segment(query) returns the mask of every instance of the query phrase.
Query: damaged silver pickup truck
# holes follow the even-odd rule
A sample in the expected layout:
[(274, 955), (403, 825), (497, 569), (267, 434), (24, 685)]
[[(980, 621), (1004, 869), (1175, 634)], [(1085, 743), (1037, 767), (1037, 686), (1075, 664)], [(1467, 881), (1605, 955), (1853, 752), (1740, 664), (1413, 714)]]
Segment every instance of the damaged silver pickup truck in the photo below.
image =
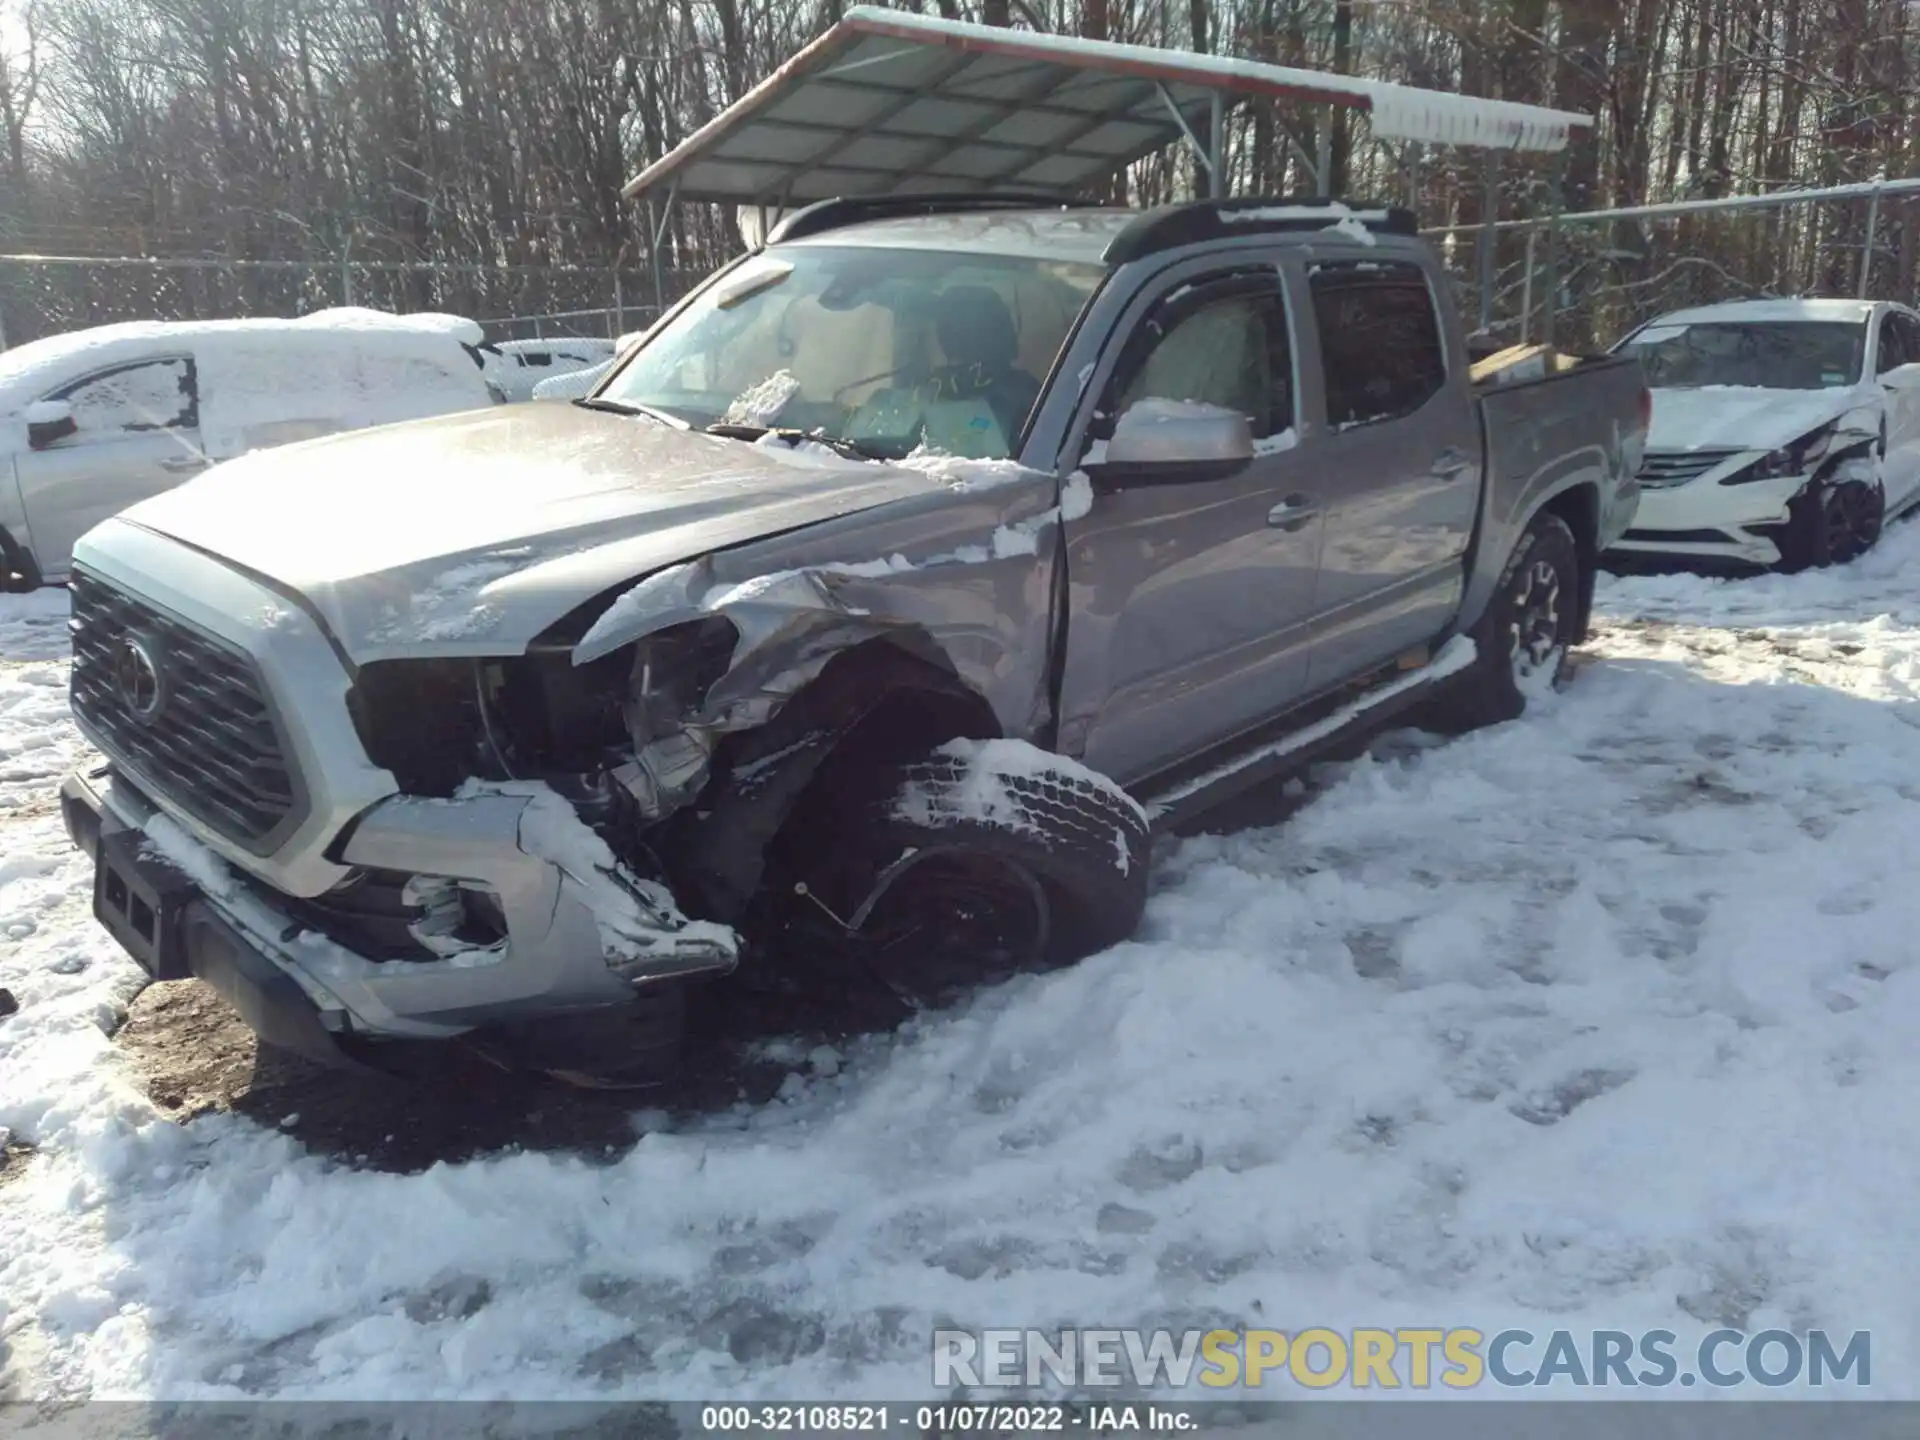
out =
[(77, 546), (72, 601), (74, 714), (107, 763), (63, 783), (67, 827), (97, 861), (96, 914), (154, 979), (206, 978), (273, 1044), (365, 1061), (390, 1040), (485, 1036), (541, 1069), (577, 1068), (583, 1019), (619, 1021), (622, 1071), (652, 1073), (672, 1061), (689, 986), (783, 975), (826, 986), (876, 982), (911, 1004), (1125, 940), (1143, 914), (1152, 839), (1240, 789), (1299, 765), (1344, 731), (1420, 703), (1457, 726), (1515, 717), (1584, 636), (1596, 556), (1628, 527), (1649, 406), (1636, 362), (1604, 358), (1472, 369), (1444, 274), (1405, 213), (1316, 202), (1206, 201), (1143, 213), (975, 198), (827, 202), (788, 216), (765, 243), (682, 301), (586, 400), (478, 411), (239, 458), (94, 530)]

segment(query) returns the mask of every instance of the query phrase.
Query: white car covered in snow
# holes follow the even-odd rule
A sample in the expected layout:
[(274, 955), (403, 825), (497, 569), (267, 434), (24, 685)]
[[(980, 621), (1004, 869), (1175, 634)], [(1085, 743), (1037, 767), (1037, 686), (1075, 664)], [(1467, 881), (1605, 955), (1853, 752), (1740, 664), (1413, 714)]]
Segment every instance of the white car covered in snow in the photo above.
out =
[(1641, 326), (1615, 348), (1638, 356), (1653, 394), (1653, 416), (1640, 478), (1642, 492), (1634, 525), (1614, 548), (1615, 558), (1664, 556), (1793, 570), (1849, 561), (1876, 543), (1885, 520), (1920, 502), (1920, 313), (1889, 302), (1830, 299), (1741, 301), (1675, 312)]
[(533, 387), (532, 398), (536, 400), (571, 400), (583, 398), (592, 393), (620, 359), (645, 338), (645, 332), (632, 332), (621, 336), (615, 343), (613, 352), (597, 363), (586, 368), (564, 372), (540, 381)]
[(605, 338), (560, 337), (547, 339), (509, 340), (485, 347), (488, 378), (507, 402), (524, 402), (538, 397), (538, 386), (547, 381), (567, 377), (584, 370), (610, 365), (616, 351), (616, 342)]
[(67, 576), (73, 542), (101, 521), (146, 498), (177, 486), (216, 462), (264, 447), (382, 424), (480, 408), (493, 403), (479, 360), (480, 327), (470, 319), (434, 314), (399, 316), (361, 309), (335, 309), (292, 320), (264, 319), (110, 325), (49, 337), (0, 353), (0, 589), (26, 589)]

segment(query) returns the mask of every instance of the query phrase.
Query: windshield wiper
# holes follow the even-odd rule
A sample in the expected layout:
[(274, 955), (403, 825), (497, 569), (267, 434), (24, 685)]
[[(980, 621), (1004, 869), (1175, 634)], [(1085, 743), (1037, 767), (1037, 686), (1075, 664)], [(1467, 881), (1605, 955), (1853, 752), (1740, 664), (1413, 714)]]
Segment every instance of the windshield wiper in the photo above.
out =
[(686, 422), (661, 410), (652, 407), (601, 397), (585, 397), (571, 401), (576, 407), (622, 415), (645, 417), (678, 428), (687, 429)]
[(753, 443), (770, 435), (795, 445), (804, 440), (819, 444), (847, 458), (872, 461), (887, 458), (861, 446), (858, 442), (828, 435), (823, 431), (807, 432), (794, 428), (777, 428), (772, 426), (722, 421), (705, 427), (705, 433)]

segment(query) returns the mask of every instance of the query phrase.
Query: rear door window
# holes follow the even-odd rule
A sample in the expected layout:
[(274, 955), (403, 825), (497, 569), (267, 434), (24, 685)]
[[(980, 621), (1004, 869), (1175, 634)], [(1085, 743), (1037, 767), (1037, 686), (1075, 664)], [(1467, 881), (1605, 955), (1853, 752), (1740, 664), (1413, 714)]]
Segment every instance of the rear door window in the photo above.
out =
[(1315, 265), (1308, 281), (1320, 337), (1328, 423), (1336, 431), (1413, 415), (1445, 387), (1448, 368), (1434, 300), (1425, 272), (1405, 262), (1347, 261)]

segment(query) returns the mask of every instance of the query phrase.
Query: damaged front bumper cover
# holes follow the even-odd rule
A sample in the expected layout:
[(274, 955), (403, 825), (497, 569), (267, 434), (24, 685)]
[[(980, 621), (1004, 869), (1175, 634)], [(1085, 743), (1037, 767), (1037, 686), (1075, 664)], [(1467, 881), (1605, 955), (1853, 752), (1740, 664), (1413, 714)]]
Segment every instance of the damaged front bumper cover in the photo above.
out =
[(683, 919), (664, 888), (619, 873), (605, 850), (560, 797), (541, 788), (487, 790), (444, 801), (393, 797), (367, 810), (350, 830), (339, 857), (349, 865), (459, 880), (491, 891), (505, 935), (494, 945), (429, 958), (374, 961), (356, 953), (295, 919), (278, 897), (190, 839), (144, 795), (108, 770), (69, 774), (61, 785), (62, 816), (73, 843), (96, 860), (95, 914), (112, 935), (157, 981), (201, 977), (222, 993), (263, 1040), (332, 1063), (352, 1063), (340, 1039), (444, 1039), (485, 1027), (622, 1004), (648, 985), (732, 971), (738, 961), (738, 939), (727, 927)]

